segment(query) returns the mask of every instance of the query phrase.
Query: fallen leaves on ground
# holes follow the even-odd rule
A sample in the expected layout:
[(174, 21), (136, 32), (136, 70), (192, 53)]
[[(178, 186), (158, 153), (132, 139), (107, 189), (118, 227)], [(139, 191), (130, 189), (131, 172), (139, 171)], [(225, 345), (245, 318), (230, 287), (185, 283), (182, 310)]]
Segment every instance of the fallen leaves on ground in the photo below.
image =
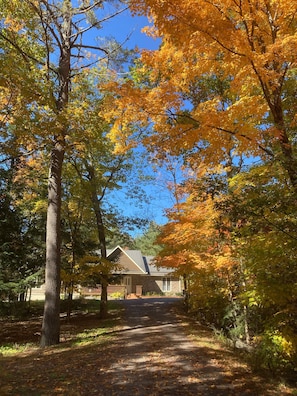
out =
[[(200, 329), (201, 337), (199, 346), (199, 329), (194, 336), (187, 336), (182, 325), (175, 327), (167, 324), (150, 327), (148, 322), (144, 328), (123, 328), (117, 320), (111, 324), (98, 319), (94, 314), (72, 317), (70, 323), (62, 322), (62, 344), (39, 350), (33, 331), (36, 332), (36, 319), (23, 326), (20, 338), (30, 342), (35, 341), (35, 345), (13, 356), (0, 356), (0, 383), (1, 395), (26, 396), (82, 396), (89, 395), (128, 396), (132, 394), (136, 396), (202, 395), (237, 395), (237, 389), (241, 390), (240, 395), (265, 395), (270, 396), (293, 395), (294, 390), (284, 386), (276, 388), (251, 372), (247, 366), (212, 337), (211, 332)], [(13, 330), (15, 342), (19, 342), (17, 332)], [(13, 329), (11, 322), (6, 329)], [(3, 327), (0, 334), (6, 333)]]

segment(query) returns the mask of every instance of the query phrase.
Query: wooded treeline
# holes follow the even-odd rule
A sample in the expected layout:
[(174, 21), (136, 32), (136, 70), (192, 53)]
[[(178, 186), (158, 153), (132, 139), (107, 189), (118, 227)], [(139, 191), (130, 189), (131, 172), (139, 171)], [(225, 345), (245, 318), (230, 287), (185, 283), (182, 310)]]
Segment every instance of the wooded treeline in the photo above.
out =
[[(294, 1), (223, 0), (213, 1), (136, 0), (112, 2), (115, 7), (111, 12), (108, 1), (26, 1), (0, 1), (1, 21), (0, 45), (1, 79), (1, 229), (2, 243), (0, 260), (2, 293), (13, 278), (18, 285), (31, 281), (31, 276), (41, 270), (41, 261), (46, 260), (50, 289), (57, 297), (60, 280), (60, 262), (72, 272), (98, 247), (104, 260), (108, 240), (124, 234), (120, 226), (126, 222), (108, 206), (107, 191), (126, 183), (135, 162), (133, 148), (143, 144), (155, 163), (174, 175), (175, 164), (181, 164), (182, 182), (173, 177), (170, 186), (176, 204), (167, 211), (168, 223), (163, 227), (157, 241), (162, 247), (156, 262), (173, 268), (184, 280), (188, 310), (230, 338), (253, 346), (258, 363), (275, 370), (281, 367), (296, 368), (297, 348), (296, 186), (297, 182), (296, 134), (296, 80), (297, 6)], [(154, 23), (147, 34), (161, 39), (162, 43), (157, 51), (144, 50), (139, 54), (125, 50), (113, 40), (98, 40), (90, 43), (89, 31), (100, 28), (107, 17), (119, 15), (127, 5), (134, 14), (149, 16)], [(48, 335), (44, 345), (58, 341), (58, 300), (49, 300), (48, 322), (56, 321), (56, 335)], [(45, 221), (47, 227), (46, 258), (44, 252)], [(126, 233), (125, 245), (132, 244)]]

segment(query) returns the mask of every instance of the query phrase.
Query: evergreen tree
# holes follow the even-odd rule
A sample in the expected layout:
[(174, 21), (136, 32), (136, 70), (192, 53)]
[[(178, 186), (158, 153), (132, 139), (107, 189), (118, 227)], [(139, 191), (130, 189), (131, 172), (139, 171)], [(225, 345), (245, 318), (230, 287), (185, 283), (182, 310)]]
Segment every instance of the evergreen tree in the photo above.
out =
[(160, 252), (161, 248), (161, 247), (157, 242), (156, 240), (160, 233), (160, 226), (156, 223), (153, 220), (148, 226), (144, 233), (141, 235), (136, 237), (134, 241), (134, 248), (137, 249), (141, 250), (142, 254), (146, 255), (155, 256)]

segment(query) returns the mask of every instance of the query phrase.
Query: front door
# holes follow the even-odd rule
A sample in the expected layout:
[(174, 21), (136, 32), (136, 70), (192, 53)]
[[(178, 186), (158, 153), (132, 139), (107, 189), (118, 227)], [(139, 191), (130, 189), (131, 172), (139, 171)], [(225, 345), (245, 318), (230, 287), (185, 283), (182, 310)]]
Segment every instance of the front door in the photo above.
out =
[(132, 290), (132, 277), (130, 276), (124, 276), (123, 281), (123, 283), (126, 287), (127, 294), (131, 294)]

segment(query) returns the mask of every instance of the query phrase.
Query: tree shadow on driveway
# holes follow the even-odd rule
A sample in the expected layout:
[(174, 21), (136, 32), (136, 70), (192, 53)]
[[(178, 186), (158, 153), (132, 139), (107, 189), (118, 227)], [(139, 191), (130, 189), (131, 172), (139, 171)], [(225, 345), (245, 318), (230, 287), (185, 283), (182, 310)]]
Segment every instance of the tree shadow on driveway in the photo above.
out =
[(185, 333), (181, 319), (174, 313), (174, 305), (182, 299), (156, 298), (128, 300), (122, 302), (126, 311), (124, 327), (118, 331), (116, 343), (116, 358), (109, 362), (107, 369), (103, 375), (107, 378), (106, 382), (110, 383), (109, 394), (126, 396), (131, 395), (169, 396), (176, 395), (265, 395), (262, 385), (262, 380), (252, 375), (245, 366), (237, 362), (232, 363), (232, 369), (230, 366), (233, 355), (218, 344), (214, 345), (197, 346)]
[(220, 395), (224, 396), (237, 395), (279, 395), (280, 393), (260, 378), (252, 374), (247, 367), (236, 359), (231, 351), (227, 350), (212, 338), (210, 331), (203, 329), (199, 330), (199, 343), (194, 342), (185, 329), (184, 321), (175, 312), (174, 306), (182, 299), (157, 298), (130, 300), (119, 302), (125, 310), (124, 322), (114, 330), (107, 330), (104, 336), (94, 337), (93, 341), (86, 345), (69, 347), (67, 344), (36, 351), (16, 357), (1, 357), (0, 362), (0, 395), (26, 396), (35, 396), (51, 395), (70, 396), (153, 396)]

